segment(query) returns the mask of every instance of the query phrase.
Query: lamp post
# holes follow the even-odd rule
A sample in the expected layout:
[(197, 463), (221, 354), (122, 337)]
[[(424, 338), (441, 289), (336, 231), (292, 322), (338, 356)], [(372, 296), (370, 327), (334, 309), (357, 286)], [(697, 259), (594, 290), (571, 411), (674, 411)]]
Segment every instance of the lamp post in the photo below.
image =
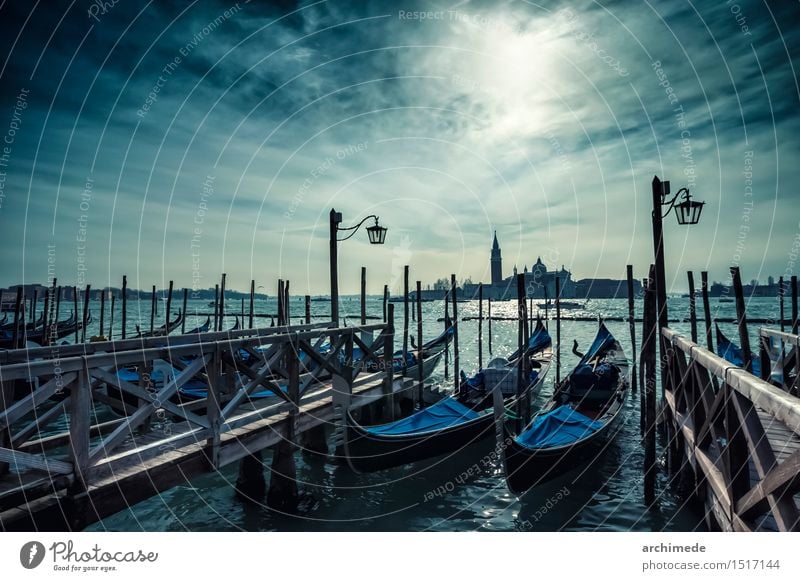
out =
[[(330, 215), (330, 265), (331, 299), (331, 317), (335, 327), (339, 327), (338, 282), (338, 252), (337, 243), (351, 238), (367, 220), (371, 218), (375, 221), (372, 226), (366, 227), (370, 244), (384, 244), (387, 228), (380, 226), (378, 222), (379, 218), (375, 215), (366, 216), (357, 225), (350, 227), (340, 227), (339, 225), (342, 221), (342, 214), (331, 208)], [(337, 234), (341, 232), (351, 232), (343, 238), (339, 239)]]
[[(661, 180), (655, 175), (652, 182), (652, 199), (653, 203), (652, 224), (654, 246), (657, 305), (658, 313), (659, 344), (662, 358), (666, 352), (661, 330), (668, 325), (668, 311), (667, 307), (664, 257), (663, 220), (674, 208), (678, 223), (682, 225), (693, 225), (698, 223), (705, 202), (699, 202), (692, 200), (689, 190), (681, 187), (670, 199), (670, 182)], [(665, 384), (665, 369), (662, 361), (661, 369), (662, 373), (662, 394)], [(684, 197), (682, 202), (677, 203), (682, 193)], [(667, 211), (662, 215), (662, 207), (667, 207)]]

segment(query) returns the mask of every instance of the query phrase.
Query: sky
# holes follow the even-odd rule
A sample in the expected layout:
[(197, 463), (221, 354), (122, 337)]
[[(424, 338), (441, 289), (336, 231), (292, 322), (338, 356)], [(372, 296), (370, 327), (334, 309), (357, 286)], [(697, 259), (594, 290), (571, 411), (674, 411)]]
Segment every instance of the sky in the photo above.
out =
[(45, 281), (54, 274), (62, 285), (120, 286), (123, 273), (132, 287), (210, 287), (226, 272), (229, 287), (244, 290), (254, 278), (261, 292), (275, 293), (278, 278), (290, 279), (293, 294), (329, 292), (329, 210), (336, 208), (347, 227), (374, 213), (389, 230), (384, 246), (370, 246), (364, 228), (339, 246), (340, 293), (358, 292), (360, 267), (367, 267), (367, 292), (401, 291), (403, 265), (410, 264), (412, 279), (428, 283), (442, 277), (490, 281), (489, 252), (495, 229), (502, 248), (504, 276), (541, 258), (550, 267), (565, 265), (576, 279), (594, 277), (624, 278), (627, 263), (643, 278), (653, 255), (651, 182), (655, 174), (706, 204), (698, 226), (679, 226), (672, 214), (665, 218), (666, 273), (671, 290), (686, 291), (686, 270), (709, 270), (711, 280), (725, 280), (730, 266), (740, 266), (744, 281), (797, 274), (800, 267), (800, 114), (800, 86), (796, 75), (800, 46), (797, 3), (745, 1), (605, 2), (454, 1), (306, 2), (129, 1), (0, 2), (0, 286)]

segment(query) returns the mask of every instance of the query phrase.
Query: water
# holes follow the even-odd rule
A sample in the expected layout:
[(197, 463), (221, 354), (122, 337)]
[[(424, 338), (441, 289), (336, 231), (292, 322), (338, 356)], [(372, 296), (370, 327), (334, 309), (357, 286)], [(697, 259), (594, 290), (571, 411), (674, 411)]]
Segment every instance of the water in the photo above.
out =
[[(652, 530), (685, 531), (704, 530), (703, 514), (678, 495), (662, 470), (658, 478), (659, 510), (645, 510), (642, 480), (643, 452), (639, 435), (639, 393), (631, 393), (627, 400), (624, 426), (615, 441), (593, 462), (519, 498), (508, 492), (491, 457), (492, 439), (453, 455), (369, 475), (355, 475), (345, 464), (300, 453), (296, 455), (299, 486), (305, 497), (300, 515), (283, 515), (263, 506), (244, 504), (233, 496), (237, 469), (235, 465), (172, 489), (91, 526), (90, 530), (143, 531), (332, 531), (365, 530), (411, 531), (500, 531), (523, 530), (546, 531), (647, 531)], [(573, 338), (585, 349), (595, 334), (597, 323), (562, 321), (562, 377), (578, 359), (570, 352)], [(471, 374), (477, 366), (477, 321), (460, 322), (461, 367)], [(493, 355), (506, 355), (516, 348), (516, 322), (492, 323)], [(583, 311), (568, 311), (576, 315), (627, 316), (627, 300), (590, 300)], [(423, 304), (424, 335), (427, 340), (442, 330), (443, 305), (440, 301)], [(750, 301), (747, 313), (752, 317), (778, 317), (778, 299), (761, 298)], [(627, 323), (610, 321), (606, 324), (630, 354), (630, 337)], [(688, 298), (670, 298), (670, 317), (688, 317)], [(735, 305), (712, 299), (712, 317), (734, 317)], [(343, 298), (342, 313), (355, 322), (359, 311), (358, 299)], [(516, 302), (493, 303), (493, 315), (514, 315)], [(478, 314), (477, 302), (459, 303), (459, 317)], [(543, 403), (551, 391), (556, 370), (552, 369), (538, 402)], [(369, 298), (368, 314), (381, 315), (381, 299)], [(258, 312), (275, 312), (274, 300), (257, 304)], [(736, 339), (736, 328), (733, 324), (720, 324), (722, 331)], [(488, 362), (488, 324), (484, 322), (484, 359)], [(430, 381), (444, 383), (442, 363)], [(688, 321), (671, 325), (688, 334)], [(756, 345), (757, 326), (751, 325), (751, 345)], [(699, 328), (702, 339), (702, 304), (698, 303)], [(300, 303), (292, 304), (294, 315), (304, 312)], [(328, 311), (328, 304), (316, 302), (312, 308)], [(402, 330), (402, 308), (398, 308), (397, 327)], [(265, 464), (270, 465), (270, 452), (265, 452)], [(269, 325), (269, 319), (260, 319), (260, 325)], [(412, 323), (411, 334), (416, 334), (416, 323)], [(637, 316), (641, 315), (641, 304), (637, 304)], [(641, 334), (641, 323), (637, 323), (637, 334)], [(207, 311), (205, 302), (197, 308)]]

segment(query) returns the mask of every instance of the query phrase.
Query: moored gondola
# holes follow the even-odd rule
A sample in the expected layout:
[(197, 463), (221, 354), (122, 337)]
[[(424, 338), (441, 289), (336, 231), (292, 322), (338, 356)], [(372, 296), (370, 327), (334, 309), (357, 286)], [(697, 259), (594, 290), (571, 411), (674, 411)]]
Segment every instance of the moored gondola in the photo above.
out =
[[(496, 360), (470, 380), (463, 376), (458, 392), (401, 420), (377, 426), (361, 426), (350, 412), (346, 411), (345, 450), (348, 463), (356, 472), (370, 472), (389, 468), (453, 452), (493, 434), (492, 390), (504, 393), (506, 405), (513, 405), (517, 399), (517, 372), (520, 355), (516, 353), (507, 360)], [(529, 373), (521, 396), (537, 393), (545, 379), (552, 358), (551, 337), (539, 321), (525, 349), (525, 366)]]
[[(615, 435), (628, 390), (628, 361), (620, 344), (602, 323), (590, 348), (577, 365), (555, 390), (551, 401), (532, 420), (520, 434), (515, 435), (500, 415), (498, 421), (502, 422), (503, 441), (499, 444), (508, 488), (514, 493), (521, 494), (533, 487), (543, 484), (596, 457), (606, 443)], [(495, 408), (500, 405), (495, 396)]]

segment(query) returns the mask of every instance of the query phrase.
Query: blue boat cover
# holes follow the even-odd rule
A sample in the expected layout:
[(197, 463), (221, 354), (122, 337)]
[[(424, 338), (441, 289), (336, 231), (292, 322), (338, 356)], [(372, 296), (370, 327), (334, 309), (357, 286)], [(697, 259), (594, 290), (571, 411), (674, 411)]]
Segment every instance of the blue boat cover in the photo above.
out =
[(542, 414), (535, 418), (530, 427), (518, 436), (515, 440), (518, 444), (530, 449), (538, 449), (556, 447), (571, 444), (593, 433), (602, 427), (603, 423), (589, 418), (573, 409), (567, 405), (563, 405), (550, 412)]
[(418, 411), (410, 416), (391, 423), (363, 428), (367, 432), (378, 435), (405, 435), (444, 429), (464, 423), (478, 417), (478, 413), (459, 402), (454, 398), (446, 398), (433, 405)]
[[(537, 321), (536, 327), (528, 339), (528, 352), (535, 353), (544, 349), (552, 344), (552, 339), (548, 332), (541, 321)], [(509, 356), (509, 360), (513, 360), (519, 357), (519, 350), (517, 350)]]
[(588, 362), (598, 354), (612, 347), (617, 341), (604, 324), (601, 324), (594, 340), (592, 344), (583, 357), (578, 365), (589, 363)]
[[(743, 350), (737, 345), (731, 342), (717, 327), (717, 349), (721, 357), (736, 366), (743, 367), (744, 363)], [(752, 369), (752, 374), (760, 377), (760, 359), (754, 355), (751, 355)]]

